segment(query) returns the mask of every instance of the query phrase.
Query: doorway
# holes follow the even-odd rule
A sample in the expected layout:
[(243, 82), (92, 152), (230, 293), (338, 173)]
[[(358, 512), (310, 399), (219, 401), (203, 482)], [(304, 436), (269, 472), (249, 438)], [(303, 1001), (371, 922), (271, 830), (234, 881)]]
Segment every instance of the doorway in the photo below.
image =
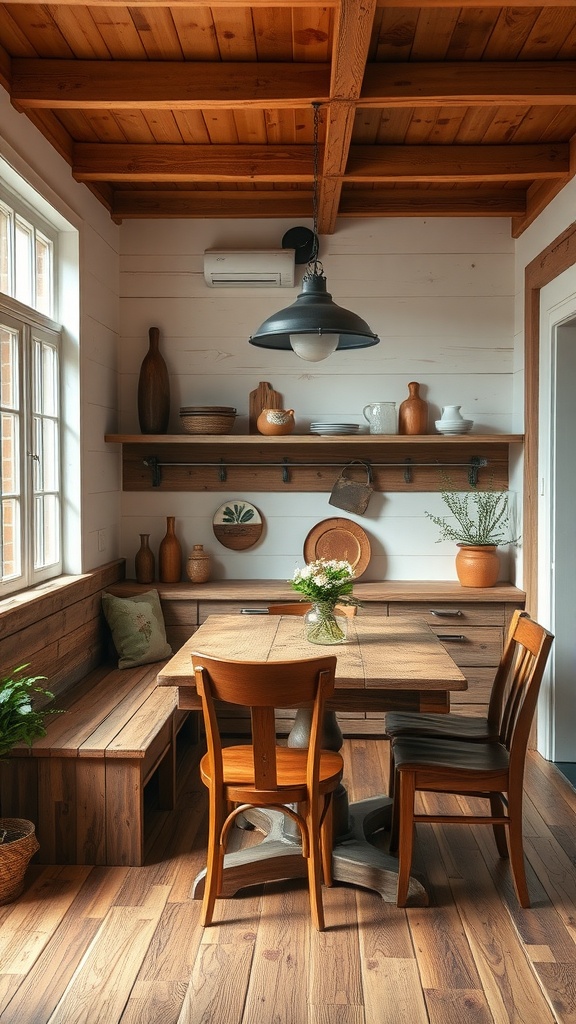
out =
[(573, 267), (541, 291), (540, 404), (540, 522), (538, 611), (555, 635), (543, 697), (545, 705), (539, 716), (539, 749), (576, 786), (576, 755), (574, 738), (576, 734), (576, 650), (574, 642), (574, 624), (576, 618), (576, 519), (574, 512), (576, 497), (576, 479), (574, 475), (574, 438), (576, 422), (576, 278)]

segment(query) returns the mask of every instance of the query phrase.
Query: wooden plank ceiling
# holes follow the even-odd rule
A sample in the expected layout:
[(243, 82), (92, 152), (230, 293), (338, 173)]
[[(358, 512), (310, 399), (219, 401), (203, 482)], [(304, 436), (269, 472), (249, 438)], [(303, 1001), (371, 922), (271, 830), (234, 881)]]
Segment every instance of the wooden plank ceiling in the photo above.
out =
[(307, 0), (218, 1), (142, 0), (134, 7), (112, 0), (64, 0), (38, 5), (19, 0), (0, 5), (0, 78), (17, 110), (24, 112), (70, 164), (75, 179), (86, 184), (108, 208), (115, 222), (130, 217), (310, 218), (312, 212), (314, 103), (321, 104), (318, 232), (333, 233), (338, 217), (447, 216), (511, 216), (513, 234), (518, 237), (574, 174), (576, 162), (576, 0), (524, 0), (522, 6), (504, 7), (492, 0), (422, 0), (417, 7), (405, 0), (331, 0), (316, 8)]

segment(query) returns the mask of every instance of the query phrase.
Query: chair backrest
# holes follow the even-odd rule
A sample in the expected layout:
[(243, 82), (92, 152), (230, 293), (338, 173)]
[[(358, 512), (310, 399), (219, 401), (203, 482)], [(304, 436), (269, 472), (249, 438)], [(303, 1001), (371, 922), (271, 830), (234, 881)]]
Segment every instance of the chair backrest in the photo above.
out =
[(500, 713), (499, 738), (510, 752), (510, 770), (522, 770), (543, 674), (554, 638), (552, 634), (536, 622), (525, 612), (520, 612), (512, 626), (503, 658), (508, 664), (508, 678)]
[[(268, 606), (268, 613), (280, 615), (304, 615), (312, 606), (312, 602), (298, 602), (294, 603), (274, 604)], [(336, 609), (338, 613), (349, 617), (355, 616), (357, 612), (357, 605), (336, 605)]]
[(252, 723), (252, 745), (254, 752), (255, 783), (258, 789), (273, 790), (277, 787), (275, 709), (313, 705), (313, 711), (308, 753), (307, 776), (309, 787), (317, 783), (323, 712), (326, 699), (334, 690), (336, 656), (318, 657), (301, 661), (264, 662), (219, 660), (200, 653), (192, 653), (192, 662), (197, 690), (201, 698), (209, 756), (212, 764), (213, 778), (222, 780), (222, 749), (216, 715), (215, 700), (250, 708)]

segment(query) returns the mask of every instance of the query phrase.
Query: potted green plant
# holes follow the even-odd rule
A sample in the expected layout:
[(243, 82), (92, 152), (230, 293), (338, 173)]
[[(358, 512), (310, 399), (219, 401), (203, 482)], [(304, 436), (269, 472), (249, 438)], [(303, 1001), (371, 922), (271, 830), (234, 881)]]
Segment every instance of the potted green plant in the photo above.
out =
[[(30, 666), (26, 664), (12, 670), (0, 680), (0, 758), (6, 756), (18, 742), (23, 742), (31, 745), (35, 739), (46, 734), (45, 717), (55, 712), (53, 708), (35, 706), (33, 702), (53, 700), (53, 694), (39, 685), (47, 677), (27, 674), (25, 670)], [(21, 893), (24, 883), (24, 878), (29, 861), (39, 846), (35, 833), (34, 823), (21, 818), (0, 818), (0, 905), (11, 902)]]
[(456, 558), (456, 571), (461, 585), (471, 587), (489, 587), (494, 585), (498, 579), (500, 566), (497, 547), (516, 542), (518, 538), (512, 535), (509, 492), (491, 489), (481, 490), (474, 488), (468, 492), (456, 491), (447, 479), (441, 493), (450, 515), (438, 516), (426, 511), (425, 515), (440, 529), (439, 541), (448, 540), (455, 541), (459, 548)]

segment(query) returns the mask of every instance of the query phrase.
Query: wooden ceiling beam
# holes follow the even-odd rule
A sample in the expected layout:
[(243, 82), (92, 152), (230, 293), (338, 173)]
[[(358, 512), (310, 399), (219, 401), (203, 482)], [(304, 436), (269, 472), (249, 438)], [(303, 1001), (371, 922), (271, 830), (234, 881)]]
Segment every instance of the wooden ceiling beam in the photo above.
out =
[[(460, 8), (464, 10), (479, 8), (479, 0), (413, 0), (378, 0), (377, 6), (382, 9), (397, 8), (444, 9)], [(137, 7), (146, 9), (150, 7), (161, 8), (171, 7), (222, 8), (231, 8), (246, 7), (246, 0), (217, 0), (194, 0), (193, 4), (188, 0), (138, 0)], [(67, 7), (108, 7), (111, 11), (116, 7), (122, 9), (126, 8), (126, 0), (51, 0), (50, 8)], [(528, 9), (543, 8), (543, 9), (573, 7), (575, 0), (522, 0), (521, 7)], [(310, 0), (274, 0), (273, 6), (280, 8), (310, 8)], [(502, 0), (482, 0), (481, 8), (501, 8), (505, 5)], [(270, 0), (250, 0), (250, 7), (270, 9), (271, 4)], [(323, 0), (322, 6), (326, 8), (334, 8), (339, 6), (340, 0)], [(33, 7), (28, 0), (10, 0), (10, 5)]]
[(226, 218), (310, 218), (312, 211), (312, 190), (301, 191), (277, 190), (247, 192), (235, 191), (138, 190), (134, 191), (116, 191), (112, 207), (112, 216), (115, 221), (132, 218)]
[(516, 181), (566, 177), (570, 168), (569, 144), (550, 145), (537, 145), (399, 146), (352, 146), (345, 177), (350, 182), (461, 182)]
[(340, 199), (342, 177), (346, 167), (353, 132), (356, 103), (361, 92), (376, 8), (376, 0), (347, 0), (338, 7), (335, 19), (332, 55), (332, 70), (330, 88), (331, 102), (327, 118), (322, 172), (319, 192), (317, 229), (319, 234), (331, 234), (335, 231)]
[(79, 181), (190, 182), (259, 182), (310, 183), (313, 179), (313, 158), (312, 147), (307, 145), (267, 146), (233, 145), (125, 144), (77, 143), (74, 147), (72, 169), (73, 177)]
[(477, 106), (490, 107), (501, 107), (507, 104), (526, 106), (543, 105), (572, 105), (576, 103), (576, 61), (543, 62), (477, 62), (379, 64), (371, 63), (367, 65), (358, 106), (365, 108), (387, 108), (448, 106), (459, 107)]
[(305, 107), (316, 101), (324, 103), (330, 99), (330, 65), (317, 63), (279, 63), (163, 61), (96, 61), (17, 58), (12, 60), (11, 77), (11, 100), (21, 110), (36, 108), (67, 109), (156, 109), (267, 108), (286, 108)]
[(498, 217), (523, 215), (526, 210), (526, 190), (481, 190), (475, 189), (455, 191), (451, 188), (429, 189), (423, 192), (398, 188), (389, 189), (365, 189), (343, 190), (338, 216), (351, 217), (463, 216), (493, 216)]

